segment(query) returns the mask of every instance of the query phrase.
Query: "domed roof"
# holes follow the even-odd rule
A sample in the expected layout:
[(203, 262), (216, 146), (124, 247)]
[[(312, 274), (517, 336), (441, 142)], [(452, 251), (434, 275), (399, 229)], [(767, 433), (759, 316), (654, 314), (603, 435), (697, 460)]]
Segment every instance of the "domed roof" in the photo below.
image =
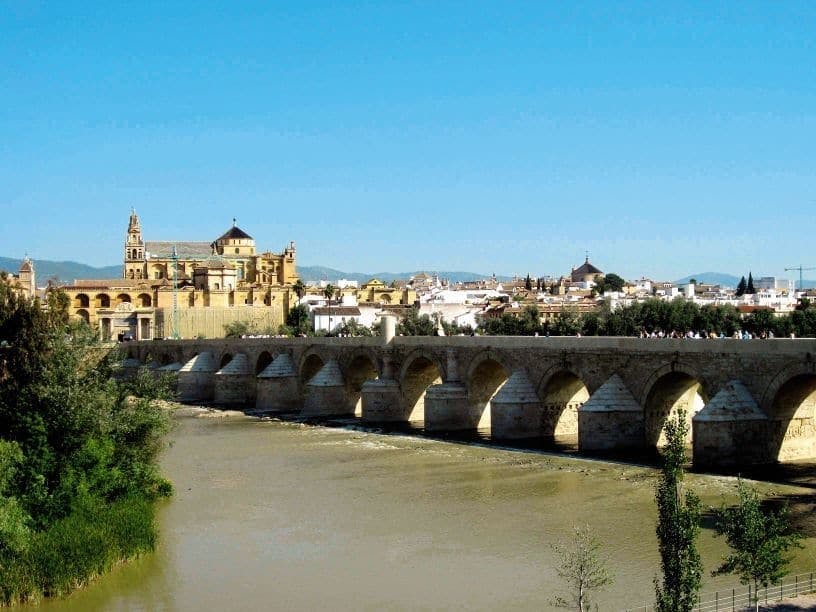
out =
[(233, 225), (230, 229), (217, 239), (217, 242), (219, 242), (236, 239), (243, 239), (254, 240), (250, 235), (245, 232), (235, 225)]
[(578, 268), (573, 271), (573, 274), (578, 274), (582, 275), (589, 274), (603, 274), (603, 272), (599, 269), (590, 263), (588, 257), (583, 264)]

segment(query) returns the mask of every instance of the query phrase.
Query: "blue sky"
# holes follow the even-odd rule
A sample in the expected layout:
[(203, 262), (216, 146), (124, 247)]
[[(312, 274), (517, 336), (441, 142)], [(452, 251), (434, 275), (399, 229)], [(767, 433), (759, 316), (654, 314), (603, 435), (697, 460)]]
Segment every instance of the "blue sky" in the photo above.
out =
[(277, 250), (295, 239), (301, 265), (321, 264), (349, 271), (464, 270), (502, 274), (561, 274), (583, 261), (585, 249), (600, 268), (630, 277), (674, 278), (701, 271), (785, 275), (783, 267), (816, 264), (816, 3), (812, 2), (364, 2), (64, 2), (0, 0), (0, 255), (77, 260), (96, 265), (119, 263), (130, 206), (140, 213), (146, 240), (211, 240), (230, 226), (232, 217), (266, 249)]

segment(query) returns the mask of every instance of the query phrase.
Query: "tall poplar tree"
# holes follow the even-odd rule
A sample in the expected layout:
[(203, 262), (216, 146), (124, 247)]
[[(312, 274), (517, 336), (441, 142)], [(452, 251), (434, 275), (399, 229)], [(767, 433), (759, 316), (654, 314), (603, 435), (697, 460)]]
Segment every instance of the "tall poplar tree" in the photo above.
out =
[(661, 559), (662, 579), (655, 578), (656, 612), (691, 612), (698, 601), (702, 577), (702, 564), (695, 544), (700, 530), (701, 503), (699, 499), (692, 491), (686, 491), (684, 497), (681, 485), (684, 477), (685, 451), (685, 441), (688, 430), (685, 411), (680, 408), (674, 418), (669, 418), (665, 426), (666, 444), (662, 452), (662, 468), (656, 492), (656, 500), (658, 508), (658, 521), (656, 529)]

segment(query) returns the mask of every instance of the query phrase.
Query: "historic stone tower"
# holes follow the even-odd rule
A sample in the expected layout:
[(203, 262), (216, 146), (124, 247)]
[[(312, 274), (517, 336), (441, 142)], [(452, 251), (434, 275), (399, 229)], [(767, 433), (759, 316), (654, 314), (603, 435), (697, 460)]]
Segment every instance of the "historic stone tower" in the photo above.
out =
[(123, 278), (132, 279), (140, 279), (144, 277), (145, 261), (145, 246), (142, 237), (139, 219), (134, 209), (132, 209), (129, 221), (125, 246)]
[(26, 255), (19, 269), (18, 276), (18, 282), (22, 292), (25, 297), (32, 298), (36, 295), (36, 285), (34, 264), (32, 260)]

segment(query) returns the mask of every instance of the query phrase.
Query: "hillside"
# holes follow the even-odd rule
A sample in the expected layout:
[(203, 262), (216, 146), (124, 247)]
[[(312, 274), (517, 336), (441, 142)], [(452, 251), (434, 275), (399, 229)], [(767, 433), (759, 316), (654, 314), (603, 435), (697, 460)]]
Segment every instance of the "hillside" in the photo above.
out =
[[(49, 279), (55, 279), (62, 283), (70, 283), (75, 279), (111, 279), (120, 278), (122, 274), (122, 265), (95, 267), (72, 261), (52, 261), (34, 259), (37, 284), (42, 287)], [(0, 270), (16, 274), (23, 260), (7, 257), (0, 257)]]
[[(115, 279), (121, 277), (122, 265), (95, 267), (77, 262), (67, 261), (35, 260), (37, 283), (42, 287), (48, 279), (56, 278), (60, 283), (70, 283), (75, 279)], [(377, 278), (385, 282), (396, 280), (406, 280), (422, 271), (404, 272), (377, 272), (373, 273), (347, 272), (324, 266), (298, 266), (298, 272), (305, 283), (316, 283), (323, 280), (334, 282), (344, 279), (365, 283), (372, 278)], [(704, 272), (686, 276), (674, 282), (683, 283), (694, 277), (698, 282), (717, 284), (726, 287), (736, 287), (740, 277), (729, 274), (716, 272)], [(471, 281), (487, 278), (491, 275), (464, 271), (435, 271), (425, 270), (429, 274), (438, 274), (440, 278), (447, 279), (453, 282)], [(0, 257), (0, 269), (16, 275), (21, 264), (21, 259)], [(816, 286), (816, 281), (805, 279), (804, 283), (806, 287)], [(497, 276), (500, 281), (510, 280), (509, 276)]]
[[(43, 286), (48, 279), (56, 278), (63, 283), (69, 283), (76, 279), (111, 279), (120, 278), (122, 273), (122, 265), (95, 267), (72, 261), (53, 261), (34, 259), (38, 285)], [(362, 284), (374, 277), (384, 281), (399, 280), (406, 280), (420, 272), (378, 272), (374, 273), (346, 272), (323, 266), (298, 266), (298, 272), (304, 282), (318, 282), (325, 279), (334, 282), (340, 279), (355, 280)], [(488, 275), (462, 271), (440, 271), (436, 273), (441, 277), (455, 282), (476, 280), (489, 277)], [(21, 259), (0, 257), (0, 270), (16, 274), (21, 264)], [(509, 277), (499, 277), (501, 281)]]

